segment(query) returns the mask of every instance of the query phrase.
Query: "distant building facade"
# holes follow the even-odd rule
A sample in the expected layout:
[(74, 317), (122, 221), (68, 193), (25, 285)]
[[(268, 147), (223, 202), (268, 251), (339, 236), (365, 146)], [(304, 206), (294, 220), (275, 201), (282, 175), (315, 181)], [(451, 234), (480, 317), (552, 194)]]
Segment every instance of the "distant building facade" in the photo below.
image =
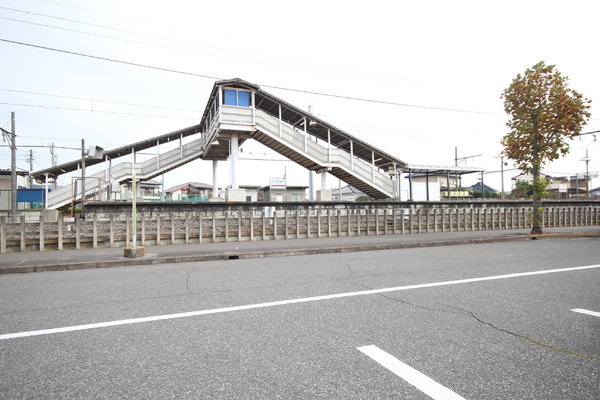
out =
[(270, 186), (264, 186), (258, 189), (257, 197), (257, 201), (279, 202), (283, 202), (304, 201), (306, 198), (306, 190), (309, 186), (287, 186), (284, 188), (273, 188)]

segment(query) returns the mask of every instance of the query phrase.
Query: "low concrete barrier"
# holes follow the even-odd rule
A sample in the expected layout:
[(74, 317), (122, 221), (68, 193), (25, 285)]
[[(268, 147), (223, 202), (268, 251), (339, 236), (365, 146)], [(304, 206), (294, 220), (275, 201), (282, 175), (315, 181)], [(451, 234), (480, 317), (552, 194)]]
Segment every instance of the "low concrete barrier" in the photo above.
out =
[[(367, 202), (363, 203), (298, 203), (270, 204), (270, 216), (266, 216), (263, 205), (251, 205), (247, 203), (212, 205), (202, 204), (168, 209), (156, 204), (138, 205), (137, 232), (136, 241), (141, 246), (196, 243), (202, 243), (354, 236), (518, 229), (529, 229), (531, 208), (520, 203), (402, 203)], [(120, 204), (111, 211), (107, 206), (89, 206), (86, 221), (77, 216), (47, 222), (42, 214), (38, 222), (27, 222), (22, 215), (18, 223), (9, 223), (6, 217), (0, 217), (0, 253), (89, 248), (130, 247), (132, 239), (132, 219), (127, 205)], [(600, 203), (591, 202), (578, 205), (547, 204), (544, 213), (544, 227), (598, 226), (600, 218)]]

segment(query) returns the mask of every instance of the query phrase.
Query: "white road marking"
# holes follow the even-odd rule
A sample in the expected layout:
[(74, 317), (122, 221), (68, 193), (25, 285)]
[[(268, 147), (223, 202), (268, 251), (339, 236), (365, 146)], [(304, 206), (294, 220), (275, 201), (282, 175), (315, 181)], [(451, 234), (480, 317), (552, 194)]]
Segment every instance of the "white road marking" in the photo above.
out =
[(215, 309), (154, 316), (121, 320), (65, 327), (22, 332), (0, 335), (0, 340), (19, 338), (101, 328), (147, 322), (191, 317), (214, 314), (294, 304), (335, 299), (400, 291), (445, 286), (513, 278), (548, 274), (600, 268), (600, 265), (590, 265), (577, 267), (527, 272), (457, 280), (412, 285), (343, 293), (269, 302)]
[(464, 400), (464, 398), (442, 385), (384, 351), (373, 345), (356, 348), (392, 372), (435, 400)]
[(582, 309), (574, 309), (570, 310), (576, 312), (593, 316), (600, 317), (600, 312), (598, 312)]

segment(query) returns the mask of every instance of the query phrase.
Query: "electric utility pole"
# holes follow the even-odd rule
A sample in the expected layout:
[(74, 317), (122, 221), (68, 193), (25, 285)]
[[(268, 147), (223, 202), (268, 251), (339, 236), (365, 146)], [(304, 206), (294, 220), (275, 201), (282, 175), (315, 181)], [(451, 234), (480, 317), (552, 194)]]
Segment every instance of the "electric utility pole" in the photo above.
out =
[(30, 165), (29, 172), (29, 187), (30, 189), (33, 188), (33, 185), (31, 177), (33, 172), (33, 151), (34, 150), (30, 149), (29, 159), (28, 160)]
[(85, 209), (86, 193), (85, 182), (86, 176), (85, 155), (85, 141), (86, 140), (82, 139), (81, 143), (81, 176), (82, 174), (81, 182), (82, 192), (81, 207), (81, 211), (80, 218), (85, 221)]
[(584, 161), (586, 165), (586, 172), (585, 176), (586, 182), (586, 198), (589, 199), (589, 174), (589, 161), (591, 160), (588, 155), (588, 149), (586, 149), (586, 156), (582, 159), (579, 161)]
[(17, 184), (16, 161), (16, 138), (15, 117), (15, 113), (11, 111), (11, 133), (1, 128), (0, 129), (2, 132), (4, 140), (9, 141), (9, 146), (11, 150), (11, 222), (17, 222)]

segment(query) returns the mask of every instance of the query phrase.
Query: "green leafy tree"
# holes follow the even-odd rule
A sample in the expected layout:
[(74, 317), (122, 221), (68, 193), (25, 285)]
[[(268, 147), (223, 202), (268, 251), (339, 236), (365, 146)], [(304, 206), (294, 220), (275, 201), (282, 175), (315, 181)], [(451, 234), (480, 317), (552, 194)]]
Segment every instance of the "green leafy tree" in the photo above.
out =
[(371, 201), (372, 199), (371, 197), (366, 195), (362, 195), (362, 196), (357, 197), (355, 201), (359, 202), (364, 201)]
[(517, 198), (522, 198), (531, 197), (533, 194), (533, 190), (532, 186), (529, 182), (521, 180), (517, 180), (515, 184), (515, 187), (512, 191), (512, 195)]
[(548, 183), (541, 175), (542, 166), (568, 153), (569, 149), (568, 140), (578, 136), (590, 117), (590, 100), (568, 87), (568, 77), (563, 76), (553, 65), (546, 65), (543, 61), (526, 70), (524, 75), (518, 74), (509, 87), (502, 92), (505, 111), (511, 118), (507, 124), (511, 131), (503, 137), (504, 154), (515, 163), (517, 167), (533, 176), (533, 193), (532, 234), (541, 234), (543, 218), (542, 198), (545, 196)]

